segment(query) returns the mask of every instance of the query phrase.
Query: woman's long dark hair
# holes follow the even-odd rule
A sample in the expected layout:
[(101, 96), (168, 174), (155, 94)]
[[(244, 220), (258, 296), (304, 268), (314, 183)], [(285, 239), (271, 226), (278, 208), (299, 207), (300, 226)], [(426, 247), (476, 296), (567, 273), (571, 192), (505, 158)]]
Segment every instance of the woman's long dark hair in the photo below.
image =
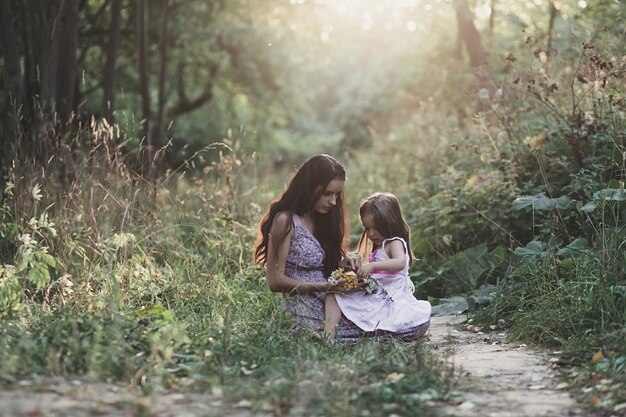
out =
[[(271, 203), (261, 222), (254, 257), (256, 264), (265, 265), (268, 258), (267, 254), (270, 230), (276, 215), (280, 212), (286, 212), (291, 215), (295, 213), (300, 216), (310, 212), (324, 192), (331, 181), (337, 179), (345, 181), (346, 177), (344, 168), (337, 160), (328, 155), (317, 155), (310, 158), (300, 166), (292, 178), (282, 195)], [(324, 271), (327, 276), (338, 267), (339, 262), (347, 251), (347, 243), (345, 238), (348, 233), (348, 227), (345, 215), (346, 209), (343, 191), (337, 197), (336, 205), (326, 214), (313, 213), (313, 217), (315, 225), (314, 235), (321, 245), (325, 252)], [(284, 234), (274, 236), (274, 245), (277, 250), (293, 226), (292, 222)]]
[[(397, 198), (392, 193), (375, 193), (362, 202), (359, 212), (361, 217), (370, 216), (375, 227), (382, 236), (386, 239), (394, 237), (402, 237), (406, 242), (409, 259), (409, 265), (411, 265), (414, 258), (410, 244), (410, 229), (403, 217), (401, 207)], [(367, 251), (368, 239), (365, 230), (362, 234), (358, 244), (358, 252), (364, 256)]]

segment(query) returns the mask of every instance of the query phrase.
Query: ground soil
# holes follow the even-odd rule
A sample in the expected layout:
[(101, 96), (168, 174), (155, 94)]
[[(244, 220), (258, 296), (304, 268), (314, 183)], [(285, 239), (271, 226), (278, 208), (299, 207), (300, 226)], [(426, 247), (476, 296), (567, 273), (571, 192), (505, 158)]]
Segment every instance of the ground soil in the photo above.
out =
[(427, 342), (456, 368), (462, 395), (440, 405), (444, 415), (459, 417), (580, 417), (590, 415), (580, 408), (573, 397), (566, 391), (560, 389), (557, 366), (551, 359), (550, 353), (528, 347), (522, 343), (507, 342), (505, 328), (481, 329), (471, 324), (467, 324), (465, 315), (446, 315), (432, 317), (431, 326)]
[(254, 414), (249, 410), (250, 404), (223, 404), (220, 392), (201, 392), (187, 388), (176, 390), (162, 390), (147, 395), (134, 385), (90, 381), (86, 379), (70, 379), (58, 377), (50, 378), (24, 380), (9, 389), (0, 390), (0, 417), (166, 417), (249, 417), (253, 415), (257, 417), (271, 416), (267, 411)]

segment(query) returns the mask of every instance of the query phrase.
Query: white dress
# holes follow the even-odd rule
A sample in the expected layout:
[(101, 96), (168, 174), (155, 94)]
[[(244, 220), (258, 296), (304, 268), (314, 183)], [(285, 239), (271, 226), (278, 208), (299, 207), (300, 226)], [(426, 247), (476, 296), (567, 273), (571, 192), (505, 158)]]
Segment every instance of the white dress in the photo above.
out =
[[(386, 271), (374, 271), (370, 277), (379, 281), (387, 292), (387, 297), (380, 288), (377, 293), (367, 294), (364, 290), (344, 295), (336, 293), (336, 298), (343, 314), (357, 326), (365, 331), (381, 330), (395, 332), (406, 330), (428, 322), (431, 315), (431, 306), (428, 301), (418, 300), (413, 295), (415, 288), (408, 275), (409, 263), (409, 258), (407, 253), (405, 267), (400, 271), (396, 272)], [(383, 241), (381, 246), (369, 255), (369, 262), (382, 261), (390, 259), (385, 250), (385, 244), (392, 240), (400, 240), (403, 244), (406, 254), (407, 250), (406, 242), (401, 237), (394, 237)]]

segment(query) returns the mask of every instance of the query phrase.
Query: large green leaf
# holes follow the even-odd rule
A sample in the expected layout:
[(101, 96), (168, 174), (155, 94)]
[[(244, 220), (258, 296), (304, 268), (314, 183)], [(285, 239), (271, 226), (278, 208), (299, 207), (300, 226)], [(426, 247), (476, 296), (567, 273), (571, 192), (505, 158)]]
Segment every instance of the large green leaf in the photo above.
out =
[(587, 213), (593, 212), (596, 208), (598, 203), (596, 200), (593, 200), (588, 203), (584, 205), (581, 209), (583, 211)]
[(489, 252), (486, 244), (483, 243), (458, 253), (451, 257), (445, 265), (452, 274), (449, 274), (450, 278), (454, 280), (453, 285), (463, 290), (472, 290), (478, 288), (483, 281), (486, 274), (492, 271), (503, 264), (506, 260), (506, 250), (500, 246)]
[(565, 247), (558, 250), (557, 256), (562, 257), (575, 257), (583, 255), (589, 255), (593, 253), (590, 249), (589, 243), (586, 238), (578, 238)]
[(43, 287), (49, 283), (51, 279), (47, 264), (42, 262), (35, 262), (32, 266), (28, 273), (28, 280), (31, 282), (39, 289)]
[(531, 241), (524, 247), (519, 247), (515, 249), (514, 254), (521, 257), (529, 257), (527, 256), (546, 258), (549, 254), (545, 247), (545, 243), (538, 241)]
[(20, 301), (22, 294), (22, 288), (19, 282), (18, 277), (15, 273), (14, 268), (8, 268), (5, 266), (0, 265), (0, 317), (8, 312)]
[(593, 199), (582, 207), (581, 210), (585, 212), (589, 213), (595, 210), (600, 202), (622, 201), (626, 201), (626, 190), (622, 189), (608, 188), (597, 191), (593, 195)]
[(593, 194), (593, 198), (596, 200), (613, 201), (626, 201), (626, 189), (614, 189), (608, 188), (610, 189), (603, 189), (598, 191)]
[(556, 209), (565, 210), (574, 207), (574, 201), (570, 197), (564, 196), (553, 198), (548, 197), (543, 194), (539, 194), (532, 196), (523, 196), (514, 200), (511, 207), (516, 210), (520, 210), (529, 207), (536, 211), (548, 211)]
[(493, 251), (488, 254), (487, 259), (490, 263), (491, 269), (497, 268), (503, 265), (508, 260), (507, 255), (507, 250), (502, 246), (497, 246)]

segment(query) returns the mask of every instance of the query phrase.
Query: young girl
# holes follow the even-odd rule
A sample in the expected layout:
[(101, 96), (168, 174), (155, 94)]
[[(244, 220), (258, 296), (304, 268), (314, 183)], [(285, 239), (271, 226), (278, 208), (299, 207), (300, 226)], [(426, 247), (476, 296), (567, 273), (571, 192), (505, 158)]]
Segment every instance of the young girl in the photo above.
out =
[(361, 278), (370, 278), (379, 284), (377, 291), (371, 294), (362, 291), (345, 294), (328, 294), (325, 301), (325, 333), (332, 338), (336, 327), (341, 319), (341, 313), (365, 332), (412, 334), (414, 336), (423, 336), (430, 326), (431, 304), (427, 301), (417, 300), (413, 294), (415, 288), (407, 273), (413, 259), (410, 245), (410, 230), (403, 217), (399, 202), (394, 195), (387, 193), (377, 193), (364, 200), (359, 211), (364, 230), (358, 245), (358, 251), (363, 255), (367, 254), (367, 248), (372, 246), (368, 258), (369, 263), (361, 265), (356, 274)]

